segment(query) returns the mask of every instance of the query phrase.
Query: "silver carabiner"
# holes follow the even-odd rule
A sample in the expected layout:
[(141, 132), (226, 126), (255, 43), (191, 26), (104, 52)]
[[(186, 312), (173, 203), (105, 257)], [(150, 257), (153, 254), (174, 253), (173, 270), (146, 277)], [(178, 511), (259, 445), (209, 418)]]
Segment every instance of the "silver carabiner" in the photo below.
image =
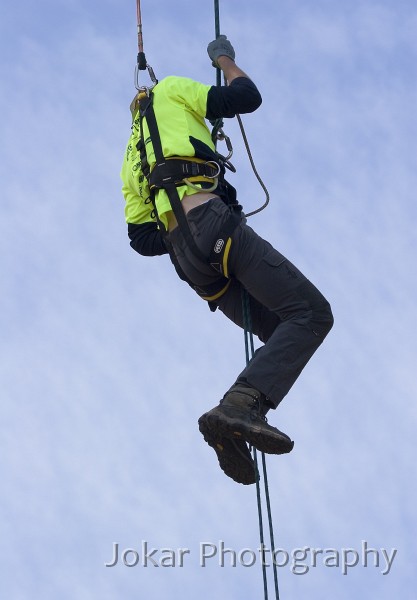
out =
[(222, 128), (220, 128), (217, 132), (216, 136), (217, 140), (221, 141), (225, 141), (228, 152), (228, 154), (226, 157), (222, 157), (227, 163), (232, 156), (233, 154), (233, 147), (230, 139), (224, 132)]
[(149, 76), (152, 82), (152, 86), (144, 86), (139, 84), (139, 71), (144, 69), (139, 69), (139, 64), (136, 64), (135, 68), (134, 83), (135, 87), (138, 91), (142, 91), (149, 95), (149, 93), (155, 86), (158, 82), (152, 68), (149, 64), (145, 64), (148, 71)]

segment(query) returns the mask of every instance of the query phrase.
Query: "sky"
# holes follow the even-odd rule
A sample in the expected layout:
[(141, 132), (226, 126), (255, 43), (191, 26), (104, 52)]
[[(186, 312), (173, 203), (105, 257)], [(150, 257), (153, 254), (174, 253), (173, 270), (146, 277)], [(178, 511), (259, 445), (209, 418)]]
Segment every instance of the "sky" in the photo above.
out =
[[(167, 257), (142, 258), (129, 247), (119, 172), (130, 129), (129, 104), (135, 93), (133, 75), (137, 51), (134, 1), (24, 0), (3, 5), (0, 27), (1, 103), (1, 197), (0, 242), (1, 396), (0, 521), (2, 597), (12, 600), (120, 600), (196, 597), (263, 598), (255, 486), (240, 486), (225, 476), (197, 429), (200, 414), (216, 405), (245, 364), (243, 333), (218, 312), (214, 314), (176, 275)], [(248, 223), (300, 268), (330, 300), (336, 321), (333, 329), (270, 421), (296, 440), (291, 455), (266, 457), (278, 562), (289, 562), (278, 569), (280, 599), (415, 598), (416, 524), (416, 294), (417, 84), (417, 5), (405, 0), (220, 2), (221, 30), (234, 44), (237, 63), (256, 81), (264, 100), (258, 111), (243, 118), (256, 166), (268, 188), (272, 201)], [(205, 49), (214, 36), (213, 2), (152, 2), (142, 1), (145, 53), (158, 78), (172, 74), (192, 77), (209, 84), (216, 79)], [(263, 204), (264, 195), (251, 171), (236, 121), (226, 120), (225, 129), (233, 141), (236, 173), (231, 179), (247, 212)], [(145, 544), (157, 558), (176, 555), (176, 566), (143, 564)], [(292, 559), (304, 549), (306, 572), (293, 573)], [(235, 551), (237, 565), (231, 567), (229, 551), (220, 565), (221, 547)], [(121, 552), (117, 566), (111, 564), (115, 543)], [(201, 565), (203, 549), (218, 553)], [(267, 568), (270, 598), (274, 597), (271, 567)], [(354, 562), (357, 551), (358, 565), (343, 569), (343, 561)], [(188, 549), (180, 568), (178, 548)], [(387, 571), (385, 555), (393, 559)]]

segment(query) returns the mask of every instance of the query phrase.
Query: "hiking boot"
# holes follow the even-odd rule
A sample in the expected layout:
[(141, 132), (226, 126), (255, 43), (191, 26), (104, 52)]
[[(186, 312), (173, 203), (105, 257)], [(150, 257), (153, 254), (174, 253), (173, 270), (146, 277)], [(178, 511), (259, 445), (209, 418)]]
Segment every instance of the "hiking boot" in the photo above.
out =
[(241, 385), (234, 385), (226, 394), (218, 406), (201, 416), (199, 420), (200, 431), (204, 434), (202, 430), (209, 431), (211, 436), (217, 439), (239, 440), (250, 444), (260, 451), (269, 454), (283, 454), (291, 451), (294, 443), (286, 434), (268, 424), (265, 415), (268, 409), (265, 402), (265, 396), (255, 389)]
[(245, 485), (249, 485), (255, 483), (259, 478), (256, 466), (246, 443), (242, 440), (237, 439), (219, 438), (208, 428), (206, 422), (199, 419), (199, 428), (205, 440), (216, 452), (220, 467), (227, 476), (231, 478), (236, 482)]

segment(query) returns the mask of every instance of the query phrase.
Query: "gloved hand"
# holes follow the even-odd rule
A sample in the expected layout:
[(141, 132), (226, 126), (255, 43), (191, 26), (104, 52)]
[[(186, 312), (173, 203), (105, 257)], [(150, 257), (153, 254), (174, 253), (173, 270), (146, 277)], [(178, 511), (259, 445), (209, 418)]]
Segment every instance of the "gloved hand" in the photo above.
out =
[(207, 51), (214, 67), (218, 67), (217, 59), (221, 56), (226, 56), (233, 60), (235, 59), (235, 53), (234, 49), (232, 45), (225, 35), (220, 35), (218, 38), (210, 43), (207, 48)]

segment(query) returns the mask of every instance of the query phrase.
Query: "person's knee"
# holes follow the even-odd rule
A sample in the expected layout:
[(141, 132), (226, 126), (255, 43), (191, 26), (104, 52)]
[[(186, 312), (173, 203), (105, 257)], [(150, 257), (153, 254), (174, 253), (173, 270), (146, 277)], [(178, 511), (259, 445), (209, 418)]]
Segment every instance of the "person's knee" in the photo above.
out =
[(325, 338), (332, 328), (334, 323), (334, 319), (331, 307), (327, 300), (323, 299), (320, 303), (315, 305), (313, 309), (312, 324), (313, 333), (322, 339)]
[(310, 282), (308, 280), (299, 286), (298, 293), (305, 303), (306, 315), (313, 333), (322, 340), (327, 336), (333, 325), (334, 321), (333, 315), (330, 304), (320, 291)]

